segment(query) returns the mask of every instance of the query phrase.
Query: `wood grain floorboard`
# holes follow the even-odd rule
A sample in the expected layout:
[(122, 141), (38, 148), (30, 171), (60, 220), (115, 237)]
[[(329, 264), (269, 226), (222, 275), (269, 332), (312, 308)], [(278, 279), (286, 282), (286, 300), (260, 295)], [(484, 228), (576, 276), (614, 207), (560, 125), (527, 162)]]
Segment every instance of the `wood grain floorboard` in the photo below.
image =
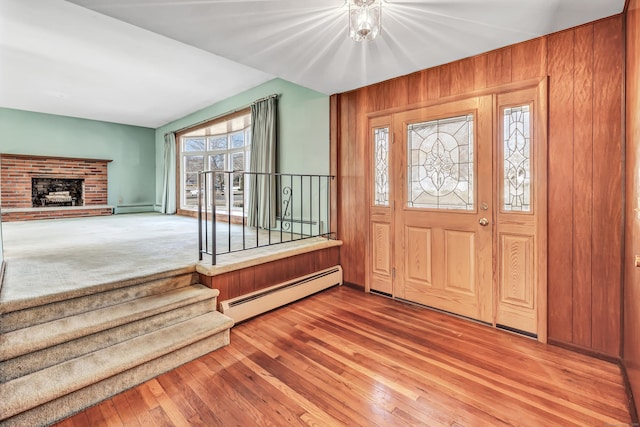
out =
[(617, 365), (421, 307), (368, 294), (346, 287), (336, 287), (235, 326), (231, 333), (231, 344), (102, 403), (59, 423), (62, 427), (82, 425), (118, 426), (309, 425), (326, 426), (343, 425), (387, 426), (402, 425), (449, 426), (472, 426), (627, 425), (631, 422), (621, 372)]

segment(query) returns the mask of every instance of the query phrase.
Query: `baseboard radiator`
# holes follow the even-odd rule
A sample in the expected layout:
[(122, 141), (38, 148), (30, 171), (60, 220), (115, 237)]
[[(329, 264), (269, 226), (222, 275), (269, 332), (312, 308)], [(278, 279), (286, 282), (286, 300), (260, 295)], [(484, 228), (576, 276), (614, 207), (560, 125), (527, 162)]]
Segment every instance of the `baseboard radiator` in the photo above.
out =
[(277, 308), (335, 285), (342, 285), (343, 278), (341, 266), (338, 265), (309, 275), (304, 276), (248, 294), (221, 302), (221, 312), (232, 318), (236, 323)]

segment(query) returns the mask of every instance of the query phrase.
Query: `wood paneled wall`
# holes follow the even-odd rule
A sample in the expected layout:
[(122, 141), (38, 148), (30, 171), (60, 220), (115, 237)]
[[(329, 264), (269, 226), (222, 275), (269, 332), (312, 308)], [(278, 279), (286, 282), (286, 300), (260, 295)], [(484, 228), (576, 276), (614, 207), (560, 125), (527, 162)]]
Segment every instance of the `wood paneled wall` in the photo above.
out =
[(220, 293), (217, 299), (218, 303), (233, 298), (267, 288), (271, 286), (291, 280), (329, 268), (340, 265), (340, 247), (335, 246), (289, 257), (213, 276), (209, 276), (201, 273), (199, 275), (199, 283), (214, 289), (218, 289)]
[(630, 0), (628, 7), (626, 21), (626, 44), (627, 48), (626, 87), (626, 191), (627, 199), (625, 220), (625, 256), (624, 260), (625, 270), (624, 297), (624, 346), (623, 359), (637, 407), (640, 403), (640, 268), (635, 266), (635, 256), (640, 254), (640, 210), (640, 175), (640, 37), (640, 0)]
[(338, 238), (342, 240), (341, 257), (345, 280), (364, 287), (366, 278), (366, 256), (369, 239), (368, 196), (365, 187), (367, 152), (367, 117), (369, 113), (414, 108), (422, 104), (546, 76), (549, 78), (548, 187), (549, 249), (548, 293), (549, 297), (549, 339), (615, 357), (621, 354), (621, 309), (623, 234), (623, 136), (622, 132), (624, 47), (623, 16), (619, 15), (589, 24), (402, 77), (334, 96), (332, 101), (337, 129), (334, 136), (338, 179)]

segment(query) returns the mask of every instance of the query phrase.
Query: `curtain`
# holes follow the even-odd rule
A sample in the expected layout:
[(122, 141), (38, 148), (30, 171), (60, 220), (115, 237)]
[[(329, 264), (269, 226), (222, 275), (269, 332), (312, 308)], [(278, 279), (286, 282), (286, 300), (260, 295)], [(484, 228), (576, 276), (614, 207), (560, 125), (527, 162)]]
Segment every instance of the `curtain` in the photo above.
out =
[(277, 98), (273, 96), (266, 99), (258, 101), (251, 105), (251, 144), (250, 171), (259, 174), (247, 176), (250, 183), (250, 192), (248, 218), (248, 224), (253, 227), (267, 228), (276, 228), (276, 214), (277, 196), (275, 190), (275, 177), (261, 174), (272, 174), (276, 172), (277, 140)]
[(163, 186), (162, 197), (161, 212), (167, 214), (176, 214), (176, 142), (174, 133), (167, 133), (164, 137), (164, 163)]

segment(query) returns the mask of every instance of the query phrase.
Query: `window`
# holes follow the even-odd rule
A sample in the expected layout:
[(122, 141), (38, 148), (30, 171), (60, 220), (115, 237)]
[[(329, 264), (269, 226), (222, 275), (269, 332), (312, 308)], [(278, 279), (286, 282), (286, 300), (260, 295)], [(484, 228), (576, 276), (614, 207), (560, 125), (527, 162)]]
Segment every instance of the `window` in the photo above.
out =
[(375, 182), (374, 195), (374, 204), (380, 206), (389, 206), (389, 127), (374, 128), (374, 150), (375, 154), (374, 163), (374, 178)]
[[(250, 113), (247, 111), (240, 115), (206, 124), (196, 129), (191, 129), (184, 133), (179, 135), (180, 167), (181, 208), (189, 210), (197, 209), (199, 191), (197, 183), (198, 171), (242, 172), (248, 170), (251, 144), (250, 125)], [(214, 191), (214, 198), (217, 211), (241, 212), (247, 198), (245, 191), (244, 178), (242, 173), (221, 173), (215, 175), (215, 182), (207, 183)], [(209, 200), (209, 208), (213, 200)]]
[(515, 107), (505, 108), (503, 114), (503, 212), (531, 212), (531, 184), (532, 180), (531, 173), (531, 121), (529, 104)]
[(408, 176), (408, 207), (459, 210), (474, 210), (474, 161), (473, 114), (448, 118), (409, 125), (407, 129)]

